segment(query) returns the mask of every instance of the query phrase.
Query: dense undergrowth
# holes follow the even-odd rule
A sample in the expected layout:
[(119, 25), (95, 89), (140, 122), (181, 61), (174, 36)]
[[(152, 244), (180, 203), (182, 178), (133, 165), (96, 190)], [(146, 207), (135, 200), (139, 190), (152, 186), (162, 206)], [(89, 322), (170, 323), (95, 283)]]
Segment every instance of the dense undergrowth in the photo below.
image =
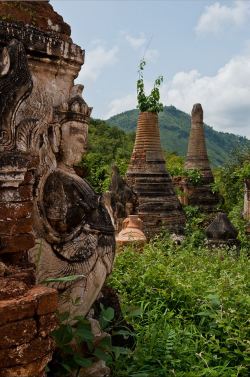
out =
[[(143, 251), (131, 246), (117, 256), (113, 272), (108, 282), (119, 294), (125, 316), (135, 329), (136, 349), (123, 352), (111, 362), (113, 377), (164, 377), (171, 376), (202, 377), (244, 377), (250, 375), (250, 358), (249, 321), (250, 306), (249, 285), (249, 258), (250, 242), (245, 233), (245, 224), (242, 216), (243, 202), (244, 178), (250, 178), (249, 147), (234, 152), (227, 164), (214, 170), (215, 180), (211, 190), (219, 192), (222, 199), (217, 209), (225, 211), (238, 230), (242, 249), (212, 249), (206, 246), (203, 228), (211, 222), (211, 218), (201, 214), (197, 208), (186, 207), (187, 221), (185, 241), (180, 245), (175, 245), (167, 233), (163, 233), (146, 245)], [(110, 178), (109, 161), (117, 163), (123, 175), (126, 170), (130, 154), (124, 151), (127, 140), (121, 143), (123, 136), (119, 135), (119, 141), (111, 152), (101, 153), (107, 159), (105, 171), (96, 170), (95, 152), (100, 154), (98, 150), (91, 150), (94, 154), (85, 162), (95, 188), (100, 191), (107, 189)], [(171, 175), (179, 175), (184, 169), (184, 159), (174, 154), (167, 153), (167, 168)], [(96, 130), (102, 134), (101, 126), (97, 124)], [(130, 139), (130, 150), (132, 145), (132, 139)], [(89, 164), (93, 159), (94, 165)], [(99, 161), (99, 166), (103, 166)]]
[(128, 247), (116, 257), (114, 270), (108, 283), (118, 291), (125, 312), (129, 313), (138, 309), (138, 317), (127, 318), (135, 328), (137, 345), (135, 349), (117, 360), (112, 366), (114, 377), (145, 377), (190, 376), (194, 377), (205, 376), (222, 376), (226, 377), (249, 376), (249, 311), (250, 307), (249, 286), (249, 263), (248, 256), (249, 244), (244, 240), (240, 253), (235, 249), (212, 249), (205, 246), (203, 233), (200, 229), (201, 216), (199, 222), (195, 215), (188, 225), (188, 234), (182, 245), (175, 245), (167, 234), (162, 233), (140, 252), (134, 247)]

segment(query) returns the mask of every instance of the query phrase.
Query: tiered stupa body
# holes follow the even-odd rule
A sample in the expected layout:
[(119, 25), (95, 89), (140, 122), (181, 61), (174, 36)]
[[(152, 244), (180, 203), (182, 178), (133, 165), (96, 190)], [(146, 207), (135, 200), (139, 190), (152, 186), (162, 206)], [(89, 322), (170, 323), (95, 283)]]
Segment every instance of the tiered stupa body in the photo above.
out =
[(199, 169), (203, 177), (206, 177), (213, 181), (213, 177), (208, 158), (206, 146), (204, 129), (203, 120), (203, 110), (201, 104), (194, 104), (191, 115), (191, 128), (189, 138), (187, 156), (185, 164), (185, 169)]
[(144, 229), (145, 234), (149, 237), (159, 232), (162, 228), (166, 228), (171, 232), (182, 233), (184, 228), (185, 218), (181, 205), (175, 193), (169, 173), (166, 171), (165, 162), (161, 145), (157, 114), (148, 112), (142, 112), (139, 116), (137, 127), (135, 144), (126, 176), (128, 184), (138, 196), (138, 203), (137, 212), (139, 216), (143, 221)]
[(188, 170), (196, 169), (200, 171), (201, 179), (199, 183), (195, 185), (190, 182), (186, 181), (184, 191), (187, 196), (185, 204), (196, 205), (202, 209), (209, 212), (214, 211), (219, 199), (218, 195), (213, 193), (211, 189), (211, 185), (214, 181), (207, 153), (205, 138), (203, 119), (203, 110), (201, 104), (194, 104), (191, 115), (191, 127), (188, 145), (188, 149), (185, 167)]

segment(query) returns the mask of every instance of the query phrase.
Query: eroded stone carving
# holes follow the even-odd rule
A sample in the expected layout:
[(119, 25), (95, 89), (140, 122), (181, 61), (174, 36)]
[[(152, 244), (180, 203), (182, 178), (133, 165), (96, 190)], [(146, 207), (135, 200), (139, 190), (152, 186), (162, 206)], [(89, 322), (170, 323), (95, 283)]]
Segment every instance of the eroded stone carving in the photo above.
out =
[(32, 82), (30, 73), (28, 68), (26, 56), (23, 45), (17, 40), (13, 39), (8, 46), (3, 48), (2, 53), (2, 59), (0, 77), (1, 77), (0, 84), (0, 117), (1, 121), (0, 126), (0, 151), (9, 150), (13, 149), (15, 145), (15, 132), (16, 130), (15, 115), (19, 107), (24, 100), (30, 93), (32, 89)]
[[(33, 247), (29, 252), (30, 260), (37, 263), (36, 280), (41, 281), (47, 278), (61, 278), (71, 275), (79, 275), (73, 282), (61, 282), (54, 283), (60, 294), (60, 311), (70, 310), (72, 314), (86, 314), (101, 289), (107, 274), (111, 271), (115, 248), (114, 231), (109, 217), (100, 197), (93, 190), (87, 182), (81, 179), (75, 174), (73, 166), (81, 157), (86, 148), (88, 121), (91, 110), (81, 96), (83, 86), (74, 86), (74, 80), (77, 76), (84, 61), (84, 50), (73, 43), (70, 37), (70, 28), (46, 1), (38, 2), (29, 1), (22, 7), (11, 6), (8, 2), (0, 2), (0, 9), (7, 14), (7, 21), (0, 20), (0, 51), (2, 58), (0, 64), (0, 202), (0, 259), (2, 263), (0, 267), (0, 279), (5, 279), (10, 270), (9, 261), (25, 265), (28, 263), (26, 251)], [(50, 288), (30, 288), (29, 284), (25, 289), (24, 275), (19, 286), (21, 295), (8, 302), (0, 298), (0, 332), (5, 334), (9, 325), (14, 325), (19, 321), (22, 331), (14, 333), (11, 344), (0, 344), (0, 364), (4, 365), (4, 370), (0, 370), (0, 377), (12, 377), (16, 375), (23, 377), (46, 377), (45, 366), (50, 359), (54, 344), (48, 335), (56, 326), (54, 313), (57, 306), (57, 292)], [(17, 53), (12, 47), (13, 43), (27, 56)], [(77, 308), (71, 303), (80, 298), (80, 304)], [(30, 13), (36, 22), (30, 25)], [(15, 343), (19, 347), (20, 355), (16, 354)], [(15, 69), (19, 73), (14, 81), (13, 76)], [(12, 109), (12, 115), (7, 112), (8, 108)], [(26, 317), (31, 325), (27, 327)], [(34, 247), (34, 234), (37, 240)], [(20, 42), (11, 42), (13, 38)], [(14, 368), (11, 364), (14, 359)], [(10, 323), (6, 323), (5, 317)]]
[[(80, 96), (83, 86), (77, 86), (73, 88), (69, 101), (54, 109), (54, 123), (49, 126), (45, 138), (50, 145), (50, 149), (47, 148), (42, 158), (48, 157), (48, 149), (54, 164), (48, 164), (48, 170), (44, 172), (38, 185), (38, 197), (35, 216), (38, 248), (36, 248), (37, 256), (41, 247), (41, 251), (37, 271), (38, 282), (45, 279), (77, 275), (78, 279), (68, 282), (56, 282), (51, 285), (59, 290), (60, 294), (59, 306), (61, 311), (70, 311), (72, 315), (77, 314), (85, 315), (95, 300), (107, 276), (111, 272), (115, 250), (114, 229), (109, 216), (99, 196), (94, 191), (87, 181), (76, 175), (73, 166), (79, 161), (85, 151), (88, 128), (88, 122), (91, 110)], [(79, 302), (77, 306), (71, 305), (75, 300)]]
[[(77, 76), (84, 61), (84, 50), (72, 43), (70, 36), (70, 28), (47, 2), (29, 2), (17, 12), (8, 3), (2, 2), (0, 8), (6, 9), (18, 16), (20, 22), (0, 21), (0, 41), (2, 46), (15, 37), (22, 42), (27, 53), (29, 70), (34, 85), (30, 96), (17, 106), (15, 120), (12, 133), (1, 132), (6, 144), (15, 145), (21, 153), (32, 153), (40, 158), (36, 170), (34, 188), (36, 193), (33, 220), (37, 247), (29, 253), (32, 261), (40, 261), (37, 273), (38, 282), (48, 277), (54, 278), (77, 274), (86, 276), (71, 283), (58, 285), (60, 290), (83, 299), (81, 315), (85, 313), (101, 288), (107, 274), (111, 269), (115, 245), (112, 225), (101, 200), (86, 181), (81, 180), (74, 172), (73, 165), (80, 160), (82, 155), (86, 150), (88, 127), (88, 121), (91, 111), (83, 99), (81, 94), (83, 87), (79, 85), (74, 85), (74, 80)], [(2, 49), (3, 60), (0, 69), (0, 75), (6, 80), (9, 67), (9, 51)], [(36, 26), (28, 25), (26, 21), (31, 12), (35, 14)], [(54, 20), (59, 29), (51, 28), (44, 19)], [(61, 310), (67, 309), (61, 305)], [(5, 131), (2, 126), (1, 131)]]

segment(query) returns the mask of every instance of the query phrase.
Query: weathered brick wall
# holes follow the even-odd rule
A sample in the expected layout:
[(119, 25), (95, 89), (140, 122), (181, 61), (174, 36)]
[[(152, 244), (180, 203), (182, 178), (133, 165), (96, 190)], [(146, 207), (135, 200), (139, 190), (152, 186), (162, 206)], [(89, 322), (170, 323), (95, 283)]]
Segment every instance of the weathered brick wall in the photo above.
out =
[(38, 160), (33, 156), (14, 151), (0, 153), (0, 377), (39, 377), (44, 376), (45, 367), (51, 358), (54, 347), (54, 343), (50, 335), (51, 331), (55, 329), (57, 324), (55, 313), (57, 306), (57, 294), (55, 290), (44, 287), (34, 286), (34, 268), (27, 262), (26, 253), (34, 244), (34, 237), (32, 231), (33, 192), (34, 174)]

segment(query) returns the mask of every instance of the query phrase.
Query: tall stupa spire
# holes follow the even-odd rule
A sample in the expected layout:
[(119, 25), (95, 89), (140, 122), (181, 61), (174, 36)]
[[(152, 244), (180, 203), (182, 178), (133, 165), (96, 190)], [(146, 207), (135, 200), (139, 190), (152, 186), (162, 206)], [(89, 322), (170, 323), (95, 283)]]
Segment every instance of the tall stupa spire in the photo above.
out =
[(177, 186), (185, 193), (181, 200), (183, 204), (187, 204), (197, 206), (202, 210), (206, 212), (214, 212), (219, 202), (219, 198), (218, 194), (212, 192), (211, 185), (214, 181), (213, 173), (212, 172), (209, 161), (206, 146), (203, 119), (203, 110), (201, 104), (198, 103), (193, 106), (191, 117), (191, 126), (189, 138), (187, 155), (185, 163), (185, 169), (189, 170), (194, 169), (198, 170), (200, 173), (200, 181), (194, 183), (188, 178), (184, 178)]
[(170, 231), (178, 233), (182, 233), (185, 222), (185, 217), (178, 199), (175, 193), (169, 173), (166, 171), (164, 155), (161, 147), (158, 120), (158, 114), (150, 112), (141, 112), (138, 119), (135, 144), (126, 176), (128, 184), (135, 192), (138, 198), (138, 207), (137, 211), (139, 216), (143, 221), (144, 225), (144, 231), (149, 237), (160, 231), (162, 228), (166, 228)]

